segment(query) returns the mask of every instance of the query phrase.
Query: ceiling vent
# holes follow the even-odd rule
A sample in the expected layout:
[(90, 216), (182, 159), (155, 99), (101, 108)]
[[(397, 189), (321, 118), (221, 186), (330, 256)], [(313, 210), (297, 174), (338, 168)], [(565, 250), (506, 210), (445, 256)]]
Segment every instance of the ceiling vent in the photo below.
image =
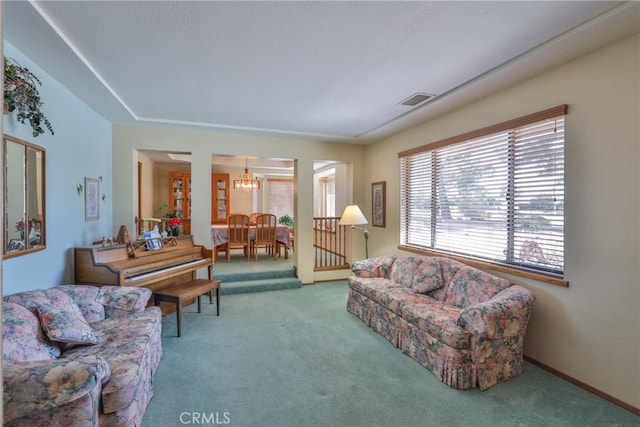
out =
[(415, 93), (409, 97), (399, 103), (399, 105), (412, 106), (416, 106), (434, 97), (435, 97), (435, 95), (424, 93)]

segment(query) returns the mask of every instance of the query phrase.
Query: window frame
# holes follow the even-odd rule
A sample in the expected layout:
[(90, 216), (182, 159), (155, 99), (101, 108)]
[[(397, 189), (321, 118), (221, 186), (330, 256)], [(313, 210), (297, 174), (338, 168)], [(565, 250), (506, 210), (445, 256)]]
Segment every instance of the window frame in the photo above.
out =
[[(404, 182), (401, 182), (402, 190), (400, 212), (401, 220), (399, 249), (411, 252), (435, 256), (446, 256), (479, 267), (504, 272), (561, 286), (568, 286), (568, 281), (564, 279), (565, 270), (563, 261), (562, 272), (553, 272), (541, 267), (540, 269), (527, 265), (518, 265), (513, 257), (509, 262), (507, 254), (504, 262), (490, 260), (480, 255), (478, 259), (471, 254), (463, 254), (435, 248), (426, 244), (407, 244), (407, 237), (409, 220), (407, 216), (411, 214), (410, 201), (404, 196)], [(555, 107), (452, 137), (429, 144), (403, 151), (397, 154), (401, 162), (406, 160), (407, 162), (421, 154), (433, 152), (437, 155), (438, 151), (452, 145), (467, 142), (502, 132), (513, 131), (517, 128), (567, 115), (568, 106), (564, 104)], [(425, 191), (431, 191), (432, 200), (435, 200), (436, 187), (439, 181), (432, 180), (423, 186)], [(437, 218), (430, 215), (428, 220), (431, 225), (431, 232), (435, 233), (436, 224), (439, 224)], [(513, 229), (507, 228), (507, 245), (513, 245)], [(562, 238), (562, 254), (566, 253), (566, 244)], [(404, 179), (404, 167), (401, 163), (401, 181)], [(424, 238), (434, 242), (431, 235)], [(509, 170), (514, 166), (509, 162)], [(509, 221), (509, 227), (513, 227), (513, 223)], [(567, 175), (564, 169), (563, 177)], [(510, 185), (508, 180), (504, 185)]]

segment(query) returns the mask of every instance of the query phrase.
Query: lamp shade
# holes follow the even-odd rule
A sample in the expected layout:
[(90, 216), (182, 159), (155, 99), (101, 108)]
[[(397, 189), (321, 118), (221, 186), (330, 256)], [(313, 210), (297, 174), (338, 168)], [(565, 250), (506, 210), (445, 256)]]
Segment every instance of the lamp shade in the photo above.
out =
[(363, 225), (368, 223), (366, 218), (360, 209), (357, 205), (348, 205), (344, 210), (339, 222), (339, 225)]

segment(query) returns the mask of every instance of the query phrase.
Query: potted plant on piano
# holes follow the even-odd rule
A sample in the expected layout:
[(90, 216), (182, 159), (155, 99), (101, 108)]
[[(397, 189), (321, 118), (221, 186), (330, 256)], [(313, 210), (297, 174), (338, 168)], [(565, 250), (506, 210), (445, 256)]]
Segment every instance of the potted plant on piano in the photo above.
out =
[(168, 227), (171, 235), (176, 236), (178, 236), (180, 232), (180, 227), (182, 226), (183, 222), (181, 218), (176, 216), (171, 218), (168, 223)]

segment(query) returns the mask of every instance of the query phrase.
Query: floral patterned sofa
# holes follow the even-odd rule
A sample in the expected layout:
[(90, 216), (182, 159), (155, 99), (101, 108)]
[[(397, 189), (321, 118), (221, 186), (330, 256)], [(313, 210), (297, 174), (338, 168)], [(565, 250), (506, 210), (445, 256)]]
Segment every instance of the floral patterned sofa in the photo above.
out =
[(65, 285), (43, 290), (28, 291), (3, 297), (3, 345), (4, 425), (15, 426), (33, 425), (80, 426), (139, 426), (153, 391), (153, 378), (162, 356), (161, 333), (161, 314), (158, 307), (146, 307), (151, 294), (149, 289), (112, 286)]
[(391, 255), (357, 261), (352, 264), (353, 275), (349, 279), (347, 309), (409, 356), (431, 371), (438, 379), (453, 388), (464, 389), (478, 387), (483, 390), (519, 375), (523, 369), (523, 343), (527, 325), (535, 299), (534, 295), (525, 288), (457, 261), (442, 257)]

